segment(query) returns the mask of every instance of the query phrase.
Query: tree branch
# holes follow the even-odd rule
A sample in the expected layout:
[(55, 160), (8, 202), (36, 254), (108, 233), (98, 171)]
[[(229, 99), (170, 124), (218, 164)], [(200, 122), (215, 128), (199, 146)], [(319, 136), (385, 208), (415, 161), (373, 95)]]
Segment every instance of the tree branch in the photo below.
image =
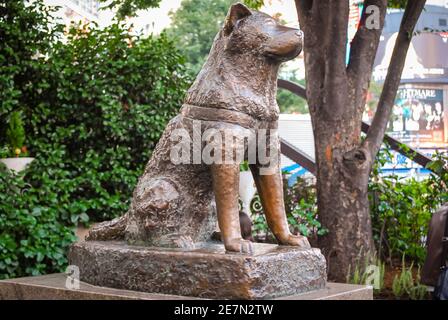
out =
[[(351, 49), (349, 63), (347, 68), (351, 76), (357, 80), (362, 77), (366, 69), (372, 68), (376, 54), (384, 24), (385, 17), (387, 9), (387, 0), (366, 0), (365, 2), (358, 29), (351, 43)], [(372, 28), (366, 25), (366, 22), (369, 15), (366, 11), (369, 6), (374, 6), (379, 9), (380, 15), (379, 28)]]
[[(381, 35), (383, 29), (385, 17), (387, 9), (387, 0), (366, 0), (365, 2), (358, 29), (351, 43), (349, 63), (347, 67), (348, 76), (352, 90), (354, 90), (355, 108), (361, 112), (365, 106), (368, 88), (369, 88), (373, 66)], [(367, 19), (379, 19), (378, 26), (372, 26), (367, 24)], [(367, 12), (373, 6), (373, 12)]]
[(363, 144), (371, 153), (373, 159), (375, 157), (382, 143), (394, 103), (397, 91), (400, 84), (402, 71), (403, 71), (408, 49), (411, 42), (414, 29), (420, 15), (424, 7), (426, 0), (408, 0), (394, 48), (384, 85), (374, 118)]
[(341, 116), (347, 105), (348, 91), (348, 86), (346, 70), (346, 53), (347, 35), (349, 12), (349, 0), (337, 0), (339, 1), (320, 2), (319, 12), (323, 24), (324, 32), (326, 35), (324, 44), (326, 48), (325, 52), (324, 105), (327, 109), (327, 113), (331, 114), (331, 118), (336, 119)]
[[(366, 0), (364, 3), (364, 7), (359, 24), (359, 27), (351, 44), (350, 55), (350, 59), (347, 68), (348, 75), (351, 81), (355, 86), (355, 97), (364, 97), (364, 91), (367, 91), (370, 81), (373, 65), (383, 29), (387, 8), (387, 0)], [(373, 8), (370, 6), (374, 6), (374, 10), (379, 10), (379, 28), (375, 28), (366, 24), (367, 20), (370, 16), (370, 14), (376, 14), (375, 11), (367, 14), (367, 8)], [(359, 99), (357, 104), (359, 108), (364, 107), (363, 99)], [(370, 18), (376, 18), (374, 15)]]
[[(322, 11), (319, 12), (323, 15), (322, 21), (324, 21), (325, 29), (328, 38), (326, 40), (329, 50), (327, 50), (328, 58), (334, 63), (336, 68), (345, 74), (346, 50), (348, 31), (349, 5), (349, 0), (339, 0), (337, 1), (331, 1), (327, 4), (322, 4), (325, 2), (320, 2), (322, 5)], [(323, 9), (327, 7), (327, 11)]]
[[(314, 109), (318, 106), (326, 115), (330, 119), (337, 119), (343, 112), (347, 103), (348, 91), (345, 58), (346, 60), (346, 52), (347, 32), (349, 9), (349, 0), (327, 1), (297, 0), (295, 1), (301, 27), (304, 32), (304, 51), (306, 64), (307, 78), (307, 91), (310, 97), (310, 110)], [(320, 99), (312, 99), (318, 95)]]
[(308, 102), (311, 114), (315, 114), (322, 103), (322, 99), (321, 95), (313, 94), (320, 91), (323, 86), (324, 72), (324, 63), (323, 54), (319, 49), (319, 43), (323, 43), (323, 32), (316, 32), (317, 16), (318, 11), (317, 6), (317, 1), (311, 0), (295, 0), (295, 3), (299, 21), (300, 27), (304, 33), (304, 46), (303, 50), (305, 59), (305, 67), (307, 83)]

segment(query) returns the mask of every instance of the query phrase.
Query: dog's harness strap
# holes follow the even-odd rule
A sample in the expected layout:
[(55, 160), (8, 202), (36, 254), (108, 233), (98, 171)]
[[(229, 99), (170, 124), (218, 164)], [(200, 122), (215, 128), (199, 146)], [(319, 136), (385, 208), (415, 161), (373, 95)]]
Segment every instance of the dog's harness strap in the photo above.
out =
[(181, 109), (181, 114), (186, 117), (198, 120), (208, 121), (212, 121), (225, 122), (236, 124), (249, 129), (255, 128), (257, 121), (256, 119), (248, 115), (241, 112), (237, 111), (215, 108), (194, 106), (192, 105), (184, 104)]

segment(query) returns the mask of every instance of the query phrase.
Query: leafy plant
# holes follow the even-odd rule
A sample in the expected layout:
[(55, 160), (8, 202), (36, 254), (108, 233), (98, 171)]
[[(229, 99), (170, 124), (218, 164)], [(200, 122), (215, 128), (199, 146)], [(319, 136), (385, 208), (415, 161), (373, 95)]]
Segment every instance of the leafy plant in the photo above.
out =
[(420, 267), (418, 270), (416, 278), (414, 280), (413, 271), (413, 263), (408, 267), (406, 267), (405, 258), (403, 255), (402, 264), (402, 268), (400, 274), (395, 276), (393, 280), (392, 287), (392, 291), (396, 298), (401, 298), (406, 296), (413, 300), (421, 300), (427, 297), (427, 288), (420, 283)]
[[(1, 166), (0, 171), (0, 279), (19, 277), (26, 275), (36, 275), (63, 271), (67, 263), (66, 252), (70, 244), (75, 241), (74, 224), (70, 227), (62, 216), (74, 209), (64, 191), (58, 188), (65, 186), (55, 181), (47, 180), (48, 176), (42, 174), (44, 167), (37, 165), (37, 161), (30, 166), (36, 166), (28, 173), (15, 174)], [(29, 184), (28, 174), (47, 183), (41, 183), (39, 187)]]
[(244, 172), (249, 171), (249, 165), (248, 161), (243, 161), (240, 165), (240, 172)]
[[(318, 220), (317, 211), (317, 207), (315, 191), (315, 185), (308, 181), (302, 178), (298, 178), (296, 182), (292, 187), (289, 187), (285, 180), (284, 185), (284, 199), (287, 219), (293, 233), (303, 235), (315, 239), (319, 236), (325, 235), (328, 231)], [(253, 231), (256, 239), (266, 239), (273, 242), (273, 237), (269, 230), (263, 211), (262, 205), (258, 195), (256, 195), (253, 200), (251, 206), (253, 225)]]
[(445, 151), (445, 153), (437, 151), (433, 156), (433, 160), (429, 163), (428, 163), (426, 167), (436, 173), (436, 175), (431, 175), (430, 178), (432, 180), (436, 179), (438, 183), (439, 182), (444, 184), (442, 186), (446, 191), (447, 186), (448, 176), (448, 155)]
[(164, 34), (157, 37), (142, 37), (130, 35), (125, 24), (120, 23), (101, 29), (91, 24), (88, 33), (82, 25), (72, 26), (66, 43), (58, 42), (47, 62), (51, 67), (47, 79), (48, 89), (43, 91), (41, 102), (33, 107), (41, 112), (36, 113), (29, 109), (30, 126), (34, 134), (32, 147), (44, 156), (48, 151), (56, 146), (64, 153), (60, 164), (74, 183), (71, 195), (73, 202), (79, 204), (94, 221), (106, 220), (122, 214), (126, 211), (134, 187), (168, 121), (175, 115), (182, 104), (184, 93), (190, 79), (185, 76), (184, 59), (174, 47), (173, 42)]
[(363, 262), (359, 261), (354, 267), (350, 267), (346, 279), (346, 283), (365, 285), (369, 285), (373, 286), (374, 292), (379, 293), (384, 287), (385, 263), (378, 258), (375, 255), (367, 254)]
[[(428, 178), (421, 181), (411, 178), (405, 179), (395, 175), (382, 176), (379, 168), (391, 159), (392, 154), (385, 148), (380, 153), (369, 184), (372, 222), (374, 237), (380, 256), (387, 257), (390, 261), (395, 257), (400, 257), (404, 254), (418, 263), (423, 263), (426, 255), (425, 241), (428, 230), (428, 225), (432, 215), (440, 205), (448, 201), (448, 191), (446, 183), (448, 176), (443, 174), (430, 174)], [(444, 156), (440, 154), (435, 156), (433, 163), (440, 163)]]
[(328, 229), (324, 228), (321, 224), (317, 219), (317, 207), (316, 203), (307, 202), (307, 200), (302, 198), (297, 204), (293, 211), (287, 215), (289, 224), (293, 228), (295, 233), (299, 233), (307, 237), (316, 236), (321, 236), (325, 235), (328, 231)]
[(178, 49), (186, 56), (186, 65), (190, 74), (195, 75), (199, 72), (209, 53), (214, 39), (216, 35), (223, 25), (230, 6), (237, 1), (231, 0), (183, 0), (179, 9), (170, 13), (171, 21), (171, 26), (165, 31), (171, 36), (177, 39)]
[(243, 3), (252, 8), (257, 10), (261, 8), (264, 4), (264, 0), (244, 0)]
[(161, 0), (111, 0), (113, 1), (105, 0), (99, 0), (99, 2), (106, 3), (108, 4), (104, 8), (112, 9), (116, 9), (116, 17), (120, 19), (124, 19), (128, 17), (132, 17), (137, 15), (137, 10), (146, 10), (152, 8), (158, 8)]
[[(279, 108), (281, 113), (291, 113), (308, 114), (309, 112), (308, 106), (306, 100), (298, 96), (287, 90), (279, 88), (277, 95), (277, 100)], [(286, 72), (281, 70), (279, 78), (287, 80), (305, 86), (305, 79), (298, 79), (296, 73), (290, 71)]]
[(21, 112), (15, 111), (11, 113), (9, 118), (8, 127), (6, 131), (6, 136), (8, 144), (6, 148), (11, 156), (19, 157), (20, 156), (27, 156), (27, 150), (25, 145), (24, 147), (25, 137), (25, 132), (23, 122), (21, 116)]
[(8, 158), (10, 155), (10, 148), (6, 146), (2, 146), (4, 147), (0, 147), (0, 158)]

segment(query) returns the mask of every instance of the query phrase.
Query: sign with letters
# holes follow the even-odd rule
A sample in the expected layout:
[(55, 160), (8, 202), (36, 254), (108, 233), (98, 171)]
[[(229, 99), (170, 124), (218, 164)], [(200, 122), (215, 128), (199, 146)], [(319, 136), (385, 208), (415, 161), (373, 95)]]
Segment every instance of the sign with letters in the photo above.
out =
[(388, 134), (404, 143), (418, 149), (425, 148), (446, 148), (448, 145), (444, 132), (445, 125), (444, 120), (443, 95), (443, 90), (427, 88), (423, 89), (419, 88), (400, 88), (398, 92), (388, 129)]

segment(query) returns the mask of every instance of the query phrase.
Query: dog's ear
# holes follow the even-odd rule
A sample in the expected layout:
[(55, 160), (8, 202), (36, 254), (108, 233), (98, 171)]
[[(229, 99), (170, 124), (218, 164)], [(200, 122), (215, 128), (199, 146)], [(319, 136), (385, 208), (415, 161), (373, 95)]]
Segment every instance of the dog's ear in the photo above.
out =
[(240, 3), (236, 3), (231, 6), (227, 15), (224, 27), (224, 31), (226, 35), (230, 34), (232, 31), (237, 22), (242, 19), (251, 15), (252, 14), (249, 8), (244, 5), (245, 4)]

